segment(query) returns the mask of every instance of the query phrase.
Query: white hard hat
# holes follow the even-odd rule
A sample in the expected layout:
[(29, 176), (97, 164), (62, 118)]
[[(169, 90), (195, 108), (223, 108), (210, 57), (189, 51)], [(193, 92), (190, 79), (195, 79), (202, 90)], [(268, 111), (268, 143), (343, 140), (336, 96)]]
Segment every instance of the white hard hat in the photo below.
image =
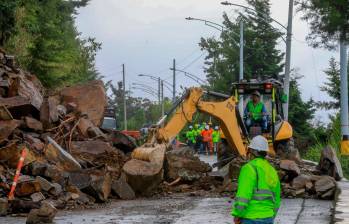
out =
[(249, 147), (248, 145), (248, 147), (254, 150), (262, 152), (262, 151), (267, 152), (268, 152), (269, 148), (267, 139), (264, 137), (260, 135), (259, 135), (255, 137), (251, 140)]
[(192, 129), (194, 127), (191, 125), (190, 124), (189, 129)]
[(214, 129), (217, 130), (220, 128), (217, 126), (216, 125)]
[(209, 129), (209, 125), (206, 125), (205, 128), (206, 129), (208, 130)]

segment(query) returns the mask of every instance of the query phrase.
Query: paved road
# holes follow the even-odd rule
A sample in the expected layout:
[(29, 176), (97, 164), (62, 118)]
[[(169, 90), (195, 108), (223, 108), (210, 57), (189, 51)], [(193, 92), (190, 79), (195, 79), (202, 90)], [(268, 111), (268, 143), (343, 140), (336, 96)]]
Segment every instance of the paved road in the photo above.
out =
[[(154, 199), (139, 199), (131, 201), (122, 201), (114, 202), (102, 208), (98, 209), (78, 211), (60, 211), (56, 217), (55, 224), (76, 224), (80, 223), (89, 224), (141, 224), (145, 223), (150, 224), (194, 224), (199, 223), (203, 224), (208, 223), (221, 224), (232, 223), (232, 218), (230, 215), (230, 210), (232, 202), (231, 198), (207, 198), (187, 197), (178, 195), (170, 198)], [(309, 200), (297, 199), (283, 199), (280, 210), (275, 222), (277, 224), (330, 224), (331, 216), (332, 201)], [(25, 223), (25, 218), (0, 218), (0, 224), (4, 223), (9, 224), (20, 224)], [(212, 164), (216, 161), (215, 156), (200, 156), (201, 160)]]
[[(90, 224), (139, 224), (143, 223), (152, 224), (187, 224), (204, 223), (225, 224), (232, 223), (232, 219), (229, 213), (232, 201), (228, 198), (196, 198), (179, 196), (174, 198), (145, 200), (123, 201), (114, 202), (103, 208), (90, 210), (76, 211), (60, 211), (55, 219), (55, 224), (75, 224), (79, 223)], [(293, 199), (284, 199), (275, 223), (280, 224), (326, 224), (330, 223), (332, 202), (328, 201)], [(25, 218), (6, 217), (8, 218), (0, 218), (0, 223), (15, 224), (20, 224), (25, 223)]]

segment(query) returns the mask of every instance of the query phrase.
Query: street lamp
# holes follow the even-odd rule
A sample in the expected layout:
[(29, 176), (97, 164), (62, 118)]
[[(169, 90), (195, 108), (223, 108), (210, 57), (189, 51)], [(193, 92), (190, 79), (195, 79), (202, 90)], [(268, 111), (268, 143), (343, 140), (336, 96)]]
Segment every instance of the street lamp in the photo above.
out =
[(163, 80), (159, 77), (154, 76), (152, 75), (144, 74), (140, 74), (137, 76), (144, 77), (148, 77), (153, 80), (155, 81), (159, 81), (159, 78), (161, 82), (161, 79), (164, 83), (164, 87), (165, 87), (170, 91), (172, 92), (171, 88), (172, 84), (165, 80)]
[[(192, 74), (185, 71), (183, 70), (177, 69), (175, 70), (184, 74), (184, 75), (193, 80), (199, 84), (206, 84), (208, 83), (204, 80), (195, 75)], [(170, 70), (173, 70), (173, 68), (170, 68)]]
[(136, 86), (132, 86), (131, 89), (140, 90), (146, 93), (147, 93), (152, 96), (157, 97), (157, 94), (145, 88), (140, 87)]
[(171, 87), (171, 84), (165, 80), (164, 80), (159, 77), (158, 77), (151, 75), (144, 74), (140, 74), (137, 76), (144, 77), (148, 77), (153, 80), (158, 81), (158, 92), (159, 102), (159, 106), (161, 106), (161, 110), (162, 118), (164, 115), (164, 94), (163, 89), (164, 86), (169, 90), (171, 91), (170, 87), (166, 85), (170, 85)]
[(284, 87), (284, 91), (287, 96), (287, 102), (283, 105), (284, 111), (284, 118), (287, 122), (288, 118), (289, 97), (290, 79), (290, 70), (291, 56), (292, 34), (293, 11), (294, 0), (289, 0), (289, 8), (288, 19), (288, 23), (287, 28), (278, 21), (269, 16), (269, 14), (267, 18), (265, 12), (262, 12), (246, 6), (234, 3), (231, 3), (227, 1), (220, 3), (223, 5), (235, 6), (243, 8), (247, 10), (255, 12), (263, 15), (263, 17), (259, 16), (260, 18), (264, 19), (269, 18), (273, 21), (279, 25), (284, 29), (287, 30), (286, 45), (286, 53), (285, 72)]

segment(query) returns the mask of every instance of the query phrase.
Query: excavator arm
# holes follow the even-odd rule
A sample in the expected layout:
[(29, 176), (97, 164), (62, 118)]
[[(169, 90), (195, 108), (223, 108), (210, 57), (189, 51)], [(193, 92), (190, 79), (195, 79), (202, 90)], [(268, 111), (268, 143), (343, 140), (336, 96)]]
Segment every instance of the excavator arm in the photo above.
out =
[(238, 116), (236, 108), (236, 102), (234, 97), (230, 97), (222, 102), (205, 102), (201, 100), (202, 95), (203, 97), (204, 91), (200, 88), (190, 88), (185, 97), (181, 103), (177, 106), (176, 110), (172, 116), (164, 127), (160, 128), (156, 131), (156, 138), (157, 142), (168, 142), (176, 136), (184, 127), (188, 122), (192, 122), (193, 115), (198, 111), (206, 113), (220, 121), (222, 131), (226, 139), (232, 148), (237, 150), (237, 151), (241, 156), (245, 157), (247, 151), (242, 138), (241, 129), (237, 118)]

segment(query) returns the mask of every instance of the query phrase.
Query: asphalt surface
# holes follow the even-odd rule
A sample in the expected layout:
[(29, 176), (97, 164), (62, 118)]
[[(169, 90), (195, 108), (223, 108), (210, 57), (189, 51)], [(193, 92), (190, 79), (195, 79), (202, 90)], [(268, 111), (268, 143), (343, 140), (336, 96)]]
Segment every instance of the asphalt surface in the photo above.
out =
[[(179, 224), (204, 223), (227, 224), (233, 222), (230, 212), (232, 201), (228, 198), (197, 198), (178, 196), (171, 198), (152, 199), (114, 202), (102, 208), (90, 210), (74, 211), (60, 211), (55, 219), (55, 224), (75, 224), (79, 223), (90, 224), (139, 224), (143, 223), (152, 224)], [(330, 223), (332, 202), (328, 201), (293, 199), (284, 199), (277, 217), (274, 223), (281, 224), (309, 224), (313, 223), (320, 224), (326, 224)], [(8, 217), (4, 218), (0, 218), (0, 223), (13, 224), (20, 224), (25, 223), (25, 218), (13, 217)]]
[[(80, 223), (89, 224), (141, 224), (145, 223), (150, 224), (170, 224), (213, 223), (218, 224), (233, 223), (233, 219), (230, 215), (231, 206), (233, 202), (230, 198), (205, 198), (193, 197), (182, 195), (177, 195), (170, 198), (150, 199), (140, 199), (129, 201), (116, 201), (96, 209), (76, 211), (59, 211), (55, 219), (55, 224), (76, 224)], [(333, 201), (293, 199), (283, 199), (278, 215), (274, 222), (278, 224), (327, 224), (331, 222), (331, 218)], [(20, 224), (25, 223), (25, 218), (21, 217), (0, 217), (0, 224), (4, 223), (9, 224)], [(201, 159), (212, 164), (214, 161), (214, 156), (201, 156)]]

